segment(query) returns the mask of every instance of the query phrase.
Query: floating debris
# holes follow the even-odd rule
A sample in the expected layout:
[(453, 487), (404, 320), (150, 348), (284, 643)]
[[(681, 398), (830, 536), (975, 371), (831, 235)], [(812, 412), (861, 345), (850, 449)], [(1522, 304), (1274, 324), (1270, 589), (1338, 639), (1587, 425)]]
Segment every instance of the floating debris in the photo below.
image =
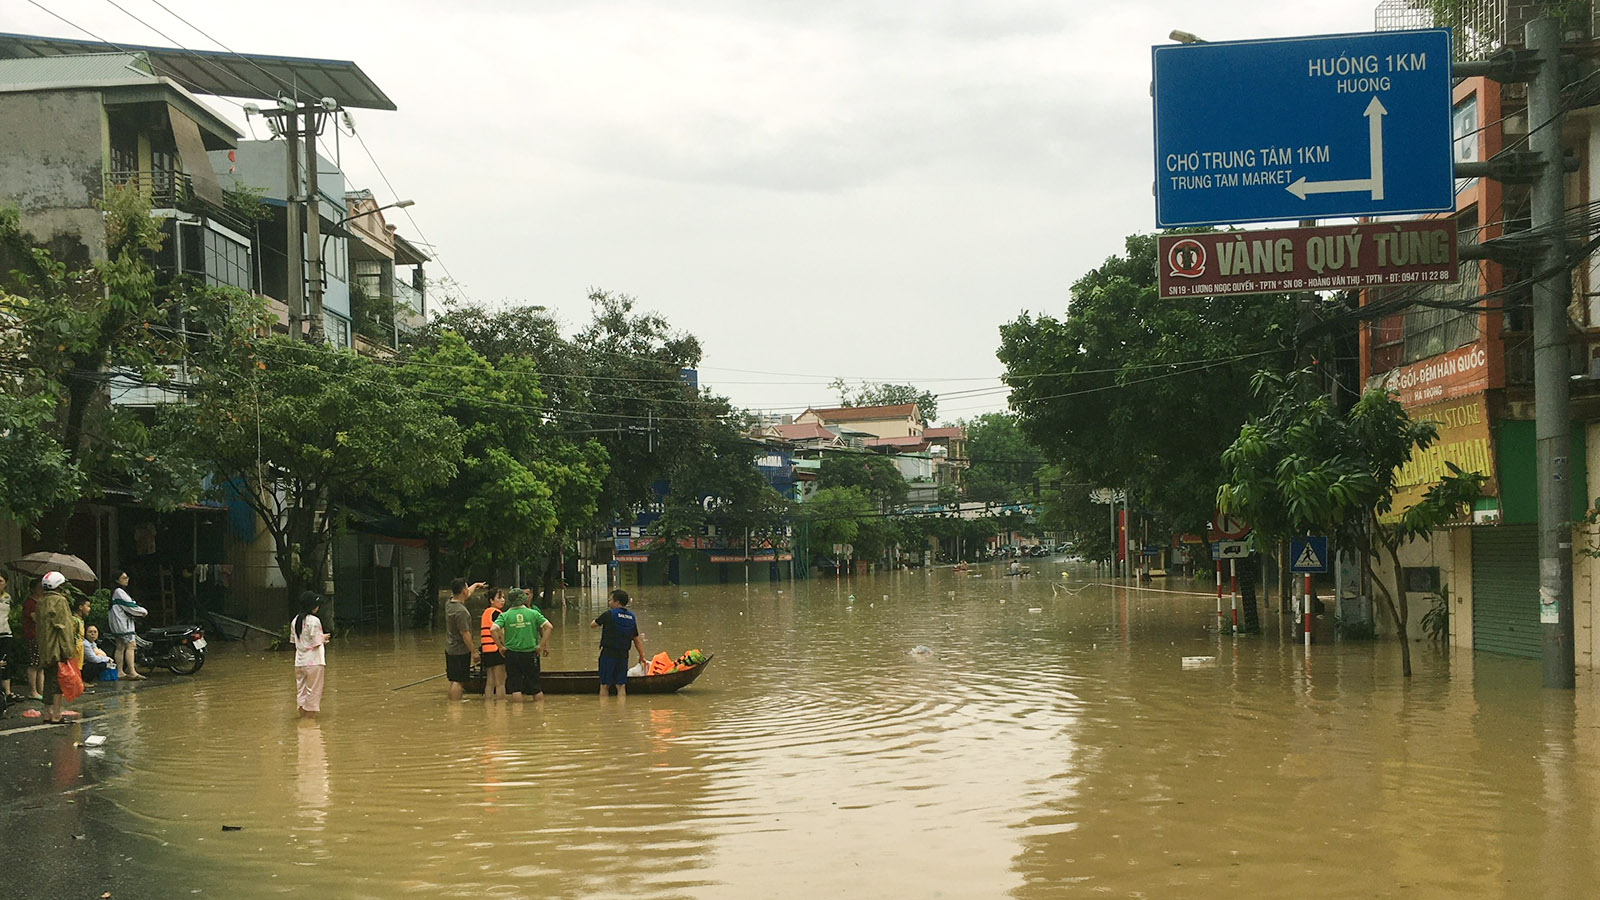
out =
[(1192, 657), (1182, 657), (1182, 668), (1193, 668), (1214, 667), (1217, 663), (1217, 656), (1194, 656)]
[(931, 658), (934, 654), (932, 649), (924, 645), (918, 645), (909, 650), (909, 655), (918, 658)]

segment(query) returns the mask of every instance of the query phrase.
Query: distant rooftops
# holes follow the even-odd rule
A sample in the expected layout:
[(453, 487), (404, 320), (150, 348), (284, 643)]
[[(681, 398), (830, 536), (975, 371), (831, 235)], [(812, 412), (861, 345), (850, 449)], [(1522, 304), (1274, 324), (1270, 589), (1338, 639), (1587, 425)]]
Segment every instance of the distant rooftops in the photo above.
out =
[(833, 441), (838, 439), (838, 434), (816, 423), (806, 423), (769, 426), (768, 431), (772, 436), (788, 441), (820, 440), (827, 441)]

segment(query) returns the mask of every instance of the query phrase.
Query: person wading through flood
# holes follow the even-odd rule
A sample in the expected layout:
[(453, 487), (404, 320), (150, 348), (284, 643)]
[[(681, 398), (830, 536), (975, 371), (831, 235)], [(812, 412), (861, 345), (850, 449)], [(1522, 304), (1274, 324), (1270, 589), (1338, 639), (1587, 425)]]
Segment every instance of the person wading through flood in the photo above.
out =
[(476, 591), (488, 586), (483, 582), (469, 584), (462, 578), (455, 578), (451, 584), (452, 595), (445, 607), (446, 638), (445, 657), (449, 699), (455, 701), (464, 699), (464, 687), (469, 677), (470, 667), (478, 661), (478, 651), (471, 633), (471, 616), (465, 604)]
[(630, 642), (637, 652), (642, 667), (646, 662), (642, 641), (634, 614), (626, 608), (631, 599), (625, 590), (617, 589), (611, 592), (607, 611), (596, 618), (590, 626), (602, 628), (598, 665), (599, 683), (599, 697), (608, 696), (610, 686), (615, 685), (617, 697), (626, 697), (627, 653)]
[(554, 627), (540, 611), (529, 606), (529, 592), (517, 588), (510, 593), (511, 607), (499, 617), (493, 627), (496, 641), (504, 646), (506, 679), (506, 688), (512, 701), (522, 702), (525, 695), (531, 695), (534, 700), (542, 700), (544, 696), (540, 682), (540, 657), (548, 655), (548, 638)]
[(507, 675), (506, 660), (493, 629), (494, 624), (506, 607), (506, 590), (498, 587), (492, 593), (488, 605), (481, 616), (480, 627), (480, 653), (484, 675), (484, 699), (489, 700), (505, 699), (507, 694)]
[(291, 623), (295, 653), (297, 710), (300, 718), (313, 718), (319, 713), (325, 678), (325, 646), (332, 637), (325, 632), (317, 613), (323, 601), (314, 591), (304, 591), (300, 598), (301, 611)]

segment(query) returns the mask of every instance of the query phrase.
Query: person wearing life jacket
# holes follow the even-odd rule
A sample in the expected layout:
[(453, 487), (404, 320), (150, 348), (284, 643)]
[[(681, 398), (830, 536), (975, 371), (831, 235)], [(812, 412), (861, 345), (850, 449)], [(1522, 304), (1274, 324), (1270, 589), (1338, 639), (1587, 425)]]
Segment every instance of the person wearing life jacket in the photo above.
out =
[(506, 592), (504, 588), (497, 588), (492, 593), (488, 605), (481, 616), (480, 651), (484, 675), (484, 700), (500, 700), (507, 699), (505, 658), (492, 630), (494, 624), (506, 607)]

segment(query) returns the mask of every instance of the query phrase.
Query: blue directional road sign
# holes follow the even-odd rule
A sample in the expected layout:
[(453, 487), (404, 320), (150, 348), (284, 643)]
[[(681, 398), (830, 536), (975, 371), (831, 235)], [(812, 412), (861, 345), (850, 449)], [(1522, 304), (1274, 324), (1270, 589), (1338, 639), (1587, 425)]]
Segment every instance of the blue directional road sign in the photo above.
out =
[(1170, 227), (1454, 210), (1451, 41), (1447, 28), (1231, 42), (1164, 45), (1153, 48), (1157, 226)]
[(1328, 538), (1324, 536), (1292, 537), (1290, 549), (1291, 573), (1319, 573), (1328, 571)]

